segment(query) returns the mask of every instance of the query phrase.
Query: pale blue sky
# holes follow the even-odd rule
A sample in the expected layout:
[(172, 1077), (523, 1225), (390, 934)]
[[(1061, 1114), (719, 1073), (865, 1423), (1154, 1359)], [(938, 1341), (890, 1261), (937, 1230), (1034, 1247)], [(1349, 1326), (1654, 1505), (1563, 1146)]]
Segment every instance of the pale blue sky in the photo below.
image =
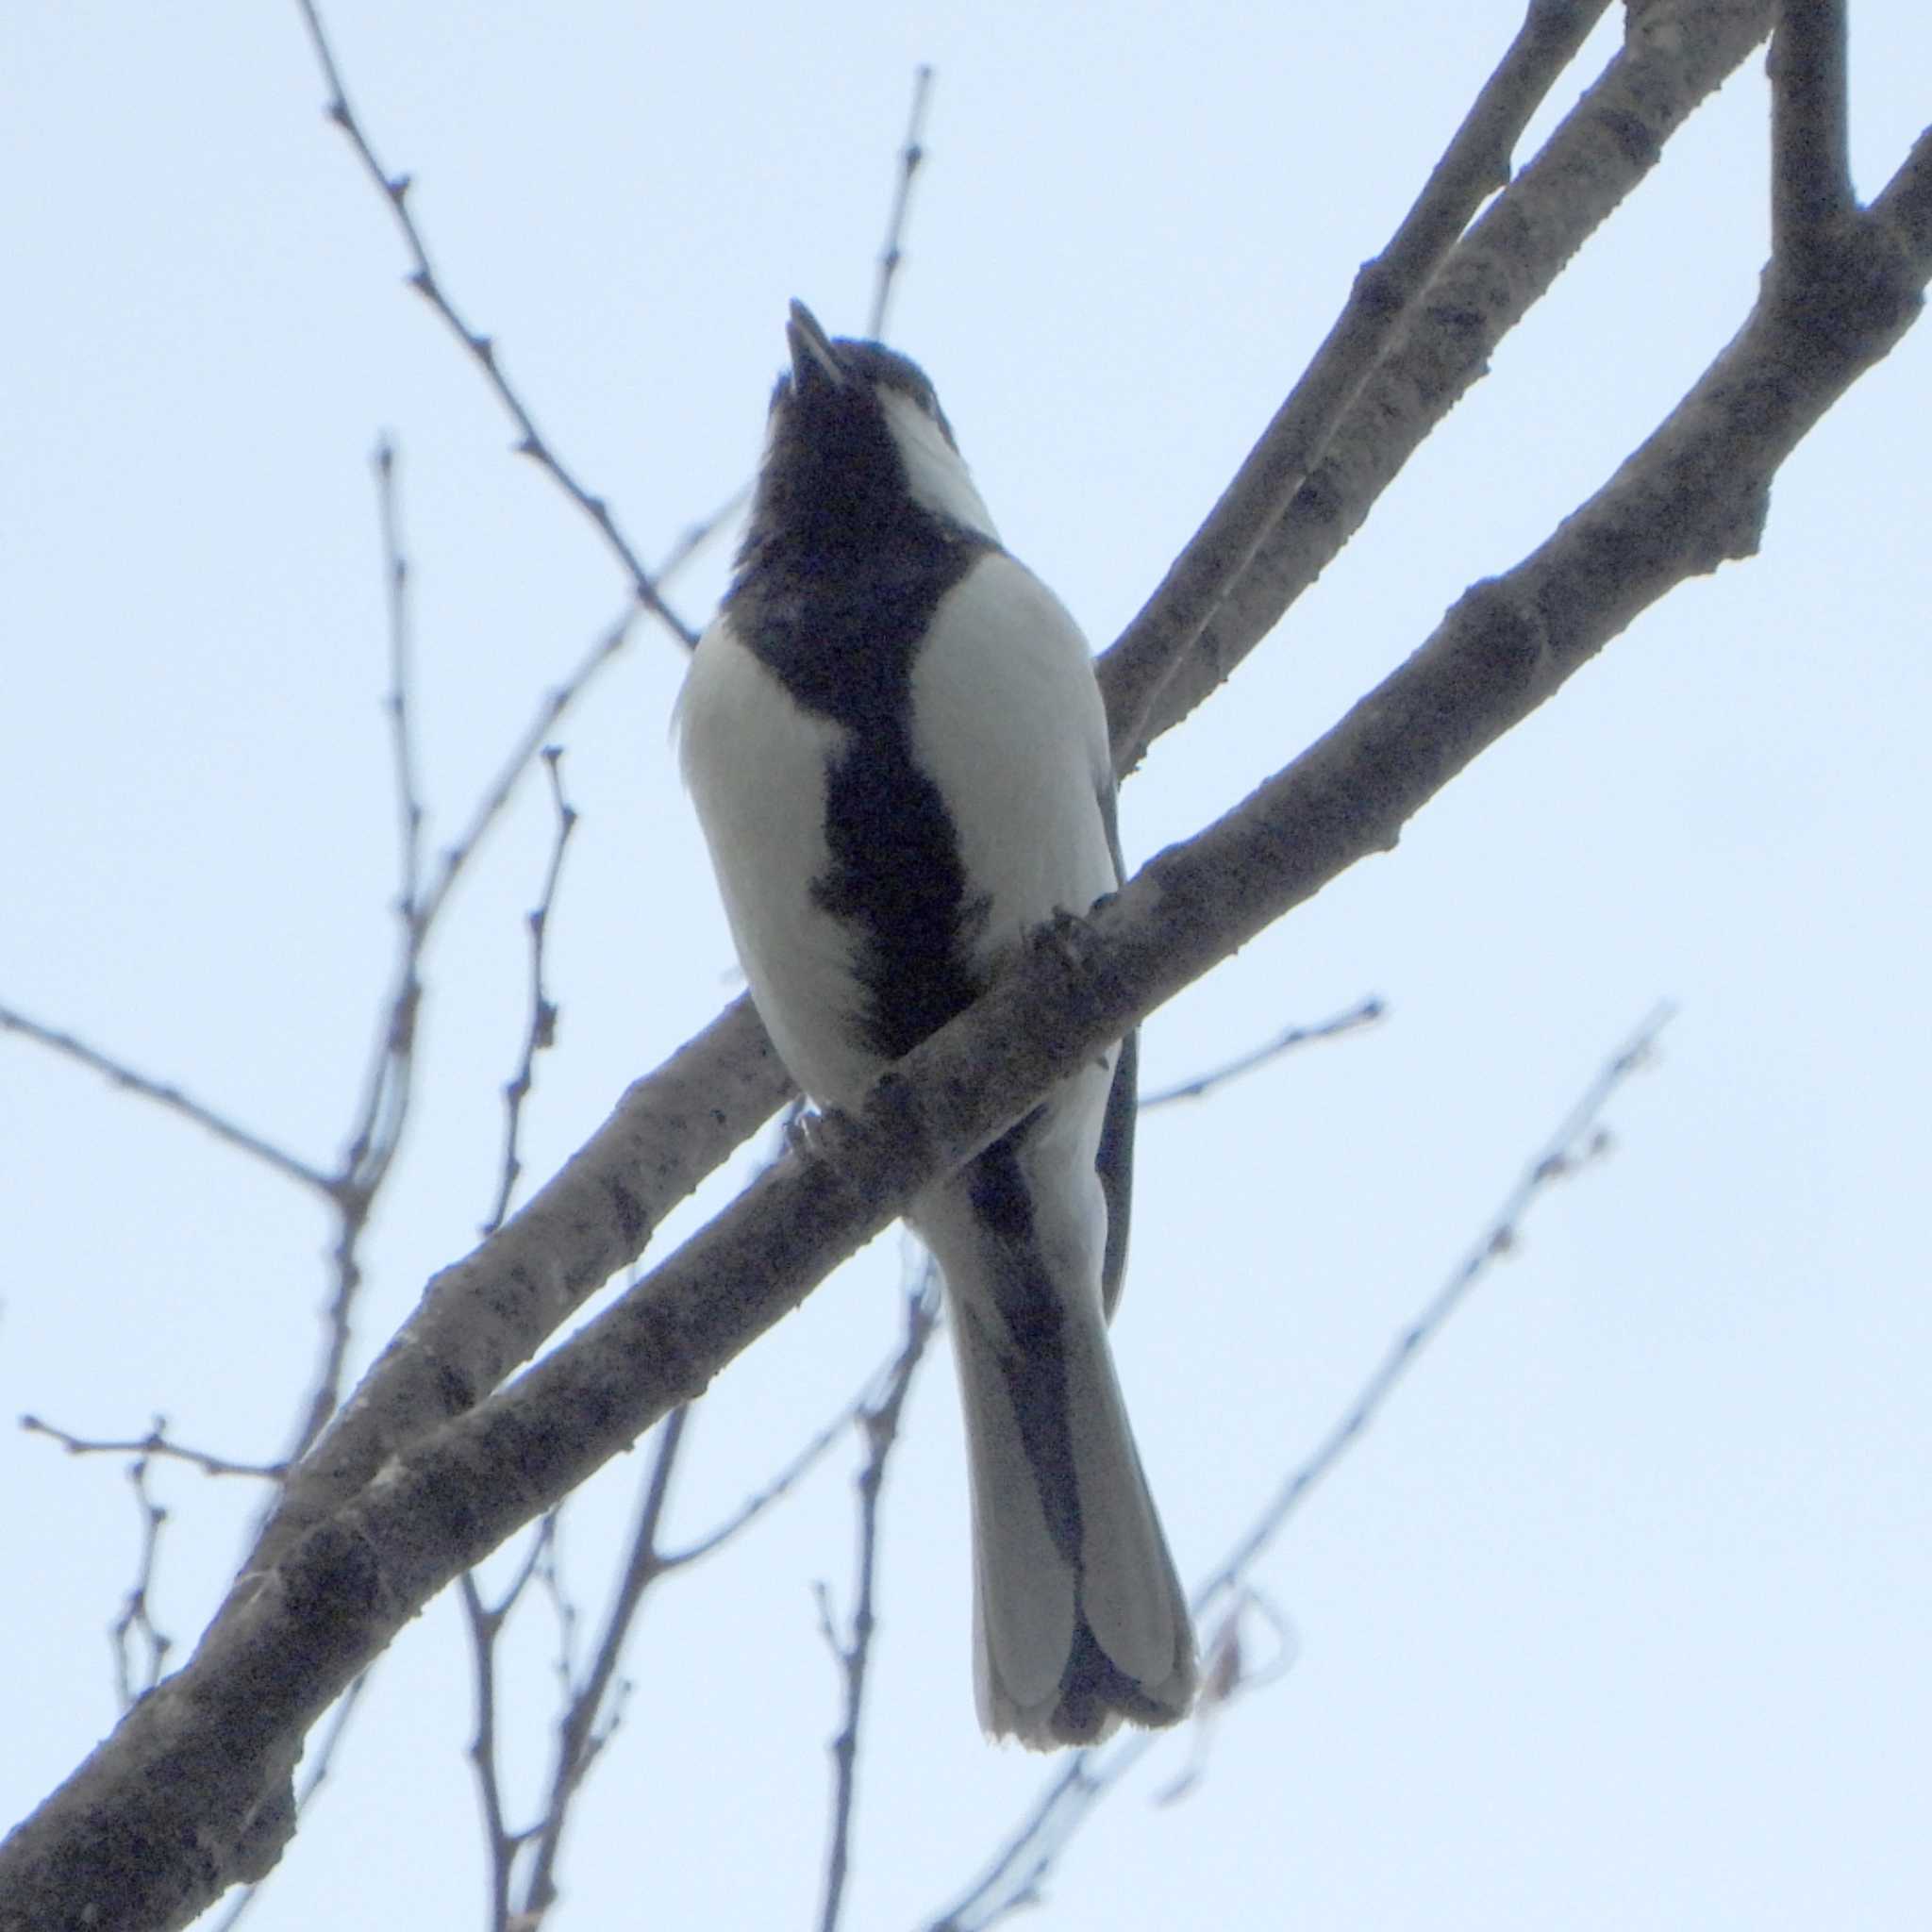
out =
[[(1926, 714), (1931, 336), (1922, 327), (1831, 415), (1777, 483), (1762, 558), (1682, 589), (1360, 866), (1148, 1028), (1151, 1086), (1374, 992), (1391, 1015), (1376, 1032), (1287, 1063), (1144, 1128), (1130, 1283), (1115, 1334), (1143, 1452), (1184, 1571), (1203, 1573), (1370, 1372), (1573, 1096), (1659, 996), (1681, 1003), (1661, 1063), (1611, 1108), (1616, 1154), (1540, 1212), (1383, 1422), (1297, 1521), (1258, 1578), (1303, 1647), (1297, 1667), (1220, 1725), (1206, 1778), (1186, 1804), (1148, 1808), (1189, 1743), (1163, 1745), (1053, 1878), (1044, 1924), (1382, 1928), (1889, 1926), (1914, 1923), (1931, 1888), (1923, 722)], [(401, 281), (407, 261), (383, 207), (327, 122), (294, 6), (14, 8), (0, 23), (8, 127), (0, 574), (8, 584), (0, 998), (188, 1085), (264, 1133), (326, 1161), (347, 1120), (387, 966), (393, 889), (380, 561), (368, 457), (380, 430), (398, 439), (432, 840), (451, 835), (539, 696), (625, 603), (596, 534), (530, 465), (474, 369)], [(357, 106), (418, 212), (452, 293), (648, 557), (744, 476), (791, 295), (839, 331), (863, 323), (914, 63), (939, 70), (893, 335), (931, 374), (1008, 543), (1109, 640), (1158, 579), (1383, 242), (1513, 29), (1520, 8), (329, 8)], [(1517, 561), (1654, 426), (1748, 310), (1766, 247), (1760, 57), (1671, 149), (1235, 682), (1124, 793), (1130, 859), (1186, 834), (1293, 754), (1428, 633), (1459, 591)], [(0, 1408), (117, 1435), (165, 1410), (185, 1438), (241, 1455), (274, 1454), (310, 1363), (324, 1219), (225, 1148), (16, 1041), (0, 1038)], [(836, 1677), (810, 1584), (847, 1595), (852, 1451), (777, 1515), (648, 1605), (628, 1720), (582, 1802), (558, 1926), (807, 1923), (817, 1898)], [(682, 653), (647, 628), (561, 736), (581, 818), (552, 939), (551, 989), (562, 1006), (527, 1125), (530, 1173), (577, 1146), (615, 1100), (735, 990), (727, 941), (667, 746)], [(907, 1926), (958, 1891), (1046, 1774), (982, 1742), (972, 1717), (960, 1448), (951, 1370), (936, 1361), (916, 1391), (891, 1480), (848, 1923)], [(472, 1926), (481, 1923), (467, 1668), (451, 1606), (433, 1605), (386, 1660), (338, 1777), (251, 1922)], [(394, 1327), (424, 1280), (475, 1240), (525, 997), (523, 918), (549, 840), (548, 801), (533, 783), (427, 963), (425, 1103), (375, 1231), (365, 1352)], [(0, 1432), (0, 1493), (16, 1570), (41, 1579), (0, 1594), (0, 1816), (10, 1823), (91, 1746), (114, 1716), (101, 1634), (126, 1587), (137, 1541), (125, 1481)], [(888, 1347), (903, 1255), (895, 1234), (720, 1379), (673, 1502), (678, 1535), (695, 1534), (751, 1490), (850, 1392)], [(1907, 0), (1854, 0), (1855, 165), (1872, 192), (1932, 114), (1932, 20)], [(184, 1643), (216, 1603), (253, 1499), (174, 1470), (158, 1616)], [(572, 1507), (571, 1573), (595, 1599), (620, 1547), (638, 1458), (606, 1472)], [(512, 1644), (520, 1674), (507, 1752), (526, 1798), (544, 1766), (547, 1636)], [(1537, 124), (1540, 136), (1614, 44), (1607, 27)], [(692, 570), (678, 607), (702, 621), (723, 563)]]

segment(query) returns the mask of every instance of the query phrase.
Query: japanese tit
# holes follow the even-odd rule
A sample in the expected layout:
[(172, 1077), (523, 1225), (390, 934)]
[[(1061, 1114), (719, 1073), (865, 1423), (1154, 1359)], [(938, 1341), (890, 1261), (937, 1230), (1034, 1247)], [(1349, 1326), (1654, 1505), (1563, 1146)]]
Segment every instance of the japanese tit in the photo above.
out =
[[(1058, 599), (1003, 548), (928, 379), (907, 358), (874, 342), (831, 339), (797, 302), (787, 325), (791, 369), (776, 381), (749, 524), (727, 595), (696, 649), (680, 702), (681, 758), (753, 998), (785, 1066), (821, 1106), (854, 1106), (885, 1068), (973, 1002), (1003, 950), (1061, 908), (1082, 914), (1123, 881), (1105, 715), (1084, 637)], [(906, 1216), (944, 1273), (969, 1447), (974, 1542), (975, 1689), (982, 1725), (1037, 1748), (1091, 1742), (1125, 1720), (1164, 1726), (1189, 1709), (1197, 1668), (1190, 1615), (1136, 1450), (1106, 1337), (1125, 1261), (1136, 1094), (1136, 1042), (1130, 1034), (968, 1165), (923, 1191)]]

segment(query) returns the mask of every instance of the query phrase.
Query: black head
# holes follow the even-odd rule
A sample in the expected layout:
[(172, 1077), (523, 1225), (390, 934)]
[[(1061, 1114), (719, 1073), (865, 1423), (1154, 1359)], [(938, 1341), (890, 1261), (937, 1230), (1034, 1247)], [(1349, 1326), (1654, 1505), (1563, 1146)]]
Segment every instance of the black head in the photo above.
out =
[(751, 521), (741, 563), (777, 548), (822, 556), (889, 545), (911, 523), (979, 541), (997, 540), (929, 378), (908, 358), (874, 341), (828, 338), (805, 306), (793, 301), (786, 328), (791, 366), (774, 387)]

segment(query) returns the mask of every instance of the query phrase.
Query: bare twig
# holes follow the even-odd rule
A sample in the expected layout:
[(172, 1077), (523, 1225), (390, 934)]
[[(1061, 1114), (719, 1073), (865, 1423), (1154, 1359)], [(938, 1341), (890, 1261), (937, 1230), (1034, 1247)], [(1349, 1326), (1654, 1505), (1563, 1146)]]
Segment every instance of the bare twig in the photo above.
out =
[(507, 1824), (498, 1763), (496, 1648), (502, 1630), (541, 1567), (555, 1534), (556, 1511), (542, 1517), (508, 1585), (493, 1603), (486, 1603), (475, 1570), (466, 1571), (459, 1579), (459, 1594), (471, 1645), (475, 1724), (469, 1751), (484, 1820), (490, 1870), (491, 1932), (509, 1932), (512, 1924), (510, 1896), (516, 1858), (530, 1832), (511, 1830)]
[[(1607, 1150), (1609, 1137), (1600, 1124), (1603, 1110), (1631, 1074), (1651, 1062), (1658, 1034), (1674, 1012), (1662, 1004), (1601, 1068), (1523, 1173), (1471, 1249), (1418, 1314), (1309, 1457), (1285, 1480), (1224, 1561), (1193, 1593), (1198, 1614), (1242, 1588), (1247, 1572), (1304, 1500), (1367, 1430), (1430, 1342), (1436, 1339), (1497, 1260), (1518, 1250), (1526, 1215), (1540, 1197)], [(1041, 1896), (1040, 1887), (1091, 1811), (1158, 1740), (1151, 1734), (1139, 1732), (1105, 1748), (1081, 1750), (1048, 1783), (1018, 1830), (984, 1874), (928, 1927), (928, 1932), (981, 1932)]]
[(147, 1436), (131, 1439), (92, 1439), (78, 1436), (28, 1413), (21, 1418), (22, 1429), (50, 1438), (71, 1455), (132, 1454), (148, 1459), (158, 1458), (181, 1461), (210, 1476), (240, 1476), (275, 1481), (283, 1475), (287, 1465), (279, 1462), (258, 1463), (235, 1460), (177, 1442), (166, 1435), (166, 1418), (158, 1414)]
[(326, 1195), (333, 1191), (333, 1179), (296, 1156), (270, 1142), (172, 1084), (156, 1080), (75, 1036), (34, 1020), (14, 1008), (0, 1005), (0, 1030), (17, 1033), (52, 1051), (104, 1075), (117, 1086), (153, 1101), (292, 1180)]
[(1371, 1425), (1425, 1348), (1436, 1340), (1494, 1262), (1517, 1250), (1527, 1211), (1548, 1189), (1608, 1150), (1608, 1136), (1599, 1124), (1605, 1107), (1631, 1074), (1652, 1063), (1658, 1036), (1674, 1016), (1674, 1006), (1660, 1003), (1599, 1071), (1507, 1195), (1495, 1215), (1441, 1288), (1402, 1334), (1349, 1407), (1305, 1463), (1290, 1476), (1243, 1538), (1196, 1591), (1197, 1606), (1206, 1609), (1220, 1593), (1235, 1589), (1290, 1516)]
[(659, 563), (656, 575), (660, 585), (667, 582), (716, 536), (732, 522), (750, 501), (753, 486), (748, 482), (741, 485), (724, 501), (708, 513), (688, 525)]
[(519, 782), (554, 737), (557, 725), (603, 669), (610, 663), (628, 641), (637, 615), (633, 605), (607, 626), (561, 682), (544, 694), (530, 721), (505, 758), (495, 776), (486, 788), (459, 836), (441, 853), (437, 874), (423, 901), (425, 925), (435, 922), (455, 883), (514, 793)]
[(425, 812), (421, 798), (409, 706), (413, 688), (412, 648), (408, 564), (402, 542), (396, 476), (396, 451), (392, 441), (385, 436), (378, 444), (375, 459), (383, 545), (391, 687), (385, 705), (391, 720), (399, 842), (399, 915), (414, 928), (420, 922), (421, 847)]
[[(1204, 1653), (1201, 1685), (1191, 1715), (1190, 1756), (1181, 1772), (1153, 1794), (1153, 1803), (1163, 1806), (1177, 1802), (1201, 1782), (1220, 1719), (1234, 1702), (1286, 1674), (1299, 1656), (1299, 1640), (1291, 1624), (1257, 1590), (1244, 1586), (1221, 1616)], [(1254, 1615), (1268, 1624), (1274, 1639), (1273, 1653), (1257, 1666), (1249, 1661), (1244, 1627)]]
[[(644, 1485), (638, 1520), (625, 1571), (586, 1677), (571, 1697), (558, 1725), (558, 1745), (541, 1822), (529, 1835), (536, 1844), (534, 1863), (524, 1895), (524, 1918), (531, 1925), (540, 1923), (557, 1898), (556, 1868), (572, 1799), (616, 1724), (612, 1686), (623, 1651), (646, 1589), (668, 1568), (658, 1549), (672, 1475), (683, 1444), (691, 1412), (690, 1405), (681, 1405), (666, 1417)], [(609, 1712), (605, 1727), (599, 1730), (599, 1717)]]
[[(183, 1093), (68, 1034), (0, 1006), (0, 1030), (12, 1030), (170, 1109), (327, 1198), (339, 1217), (333, 1254), (334, 1285), (324, 1313), (324, 1342), (314, 1385), (285, 1459), (258, 1466), (143, 1440), (133, 1447), (200, 1463), (211, 1473), (282, 1474), (303, 1455), (339, 1406), (360, 1270), (356, 1252), (378, 1191), (387, 1177), (408, 1117), (424, 950), (457, 878), (499, 819), (523, 774), (540, 755), (553, 728), (628, 637), (638, 607), (632, 603), (545, 700), (483, 794), (456, 842), (444, 851), (434, 880), (423, 885), (420, 842), (425, 815), (416, 777), (408, 562), (401, 541), (397, 458), (387, 441), (375, 457), (389, 624), (390, 688), (384, 704), (391, 722), (399, 841), (398, 955), (351, 1130), (337, 1171), (327, 1174)], [(48, 1426), (45, 1432), (77, 1452), (91, 1445)]]
[(536, 1056), (555, 1043), (558, 1008), (547, 993), (544, 975), (546, 939), (568, 842), (579, 814), (565, 796), (561, 775), (561, 747), (550, 746), (542, 752), (557, 813), (557, 831), (538, 906), (526, 916), (530, 941), (530, 1009), (518, 1071), (505, 1087), (506, 1132), (497, 1199), (482, 1231), (486, 1236), (497, 1230), (508, 1210), (522, 1170), (519, 1147), (523, 1107), (532, 1089)]
[(1328, 1041), (1378, 1023), (1387, 1011), (1380, 998), (1371, 996), (1327, 1020), (1310, 1024), (1291, 1026), (1269, 1041), (1221, 1066), (1167, 1088), (1141, 1095), (1138, 1105), (1141, 1112), (1176, 1102), (1204, 1097), (1223, 1085), (1257, 1069), (1303, 1045)]
[(474, 1571), (466, 1571), (459, 1580), (459, 1593), (471, 1646), (475, 1723), (469, 1751), (484, 1822), (489, 1861), (490, 1932), (508, 1932), (512, 1869), (519, 1841), (507, 1827), (496, 1755), (497, 1735), (495, 1644), (510, 1603), (486, 1606)]
[(1829, 242), (1855, 206), (1849, 165), (1845, 0), (1781, 0), (1769, 62), (1772, 90), (1772, 226), (1775, 257), (1799, 267)]
[(142, 1455), (130, 1463), (127, 1472), (142, 1517), (142, 1541), (135, 1581), (110, 1630), (114, 1655), (116, 1685), (123, 1711), (130, 1709), (141, 1696), (154, 1689), (174, 1641), (153, 1622), (151, 1602), (160, 1534), (168, 1516), (167, 1508), (153, 1498), (146, 1484), (150, 1461)]
[(819, 1932), (836, 1932), (843, 1901), (856, 1799), (858, 1734), (876, 1620), (874, 1605), (880, 1500), (887, 1465), (897, 1438), (906, 1399), (939, 1320), (940, 1303), (937, 1270), (927, 1261), (917, 1285), (906, 1296), (906, 1338), (877, 1396), (858, 1413), (866, 1445), (866, 1457), (857, 1479), (858, 1509), (857, 1587), (848, 1637), (841, 1641), (834, 1627), (828, 1591), (820, 1585), (822, 1628), (840, 1668), (843, 1686), (841, 1724), (830, 1746), (834, 1772), (832, 1817)]
[(1261, 544), (1324, 453), (1331, 434), (1389, 344), (1407, 309), (1486, 196), (1508, 183), (1513, 148), (1529, 119), (1604, 10), (1607, 0), (1578, 0), (1561, 6), (1532, 0), (1526, 19), (1386, 249), (1359, 271), (1344, 308), (1314, 358), (1196, 535), (1177, 558), (1156, 592), (1112, 649), (1111, 728), (1116, 767), (1130, 770), (1145, 753), (1162, 688), (1203, 634), (1225, 592), (1249, 568)]
[(377, 157), (367, 133), (350, 105), (332, 46), (313, 0), (297, 0), (330, 94), (326, 112), (350, 141), (367, 173), (387, 200), (415, 266), (408, 280), (464, 345), (519, 430), (518, 452), (532, 458), (591, 520), (628, 574), (637, 600), (659, 618), (688, 648), (697, 637), (666, 602), (632, 545), (618, 525), (606, 500), (586, 489), (555, 453), (523, 398), (503, 371), (491, 338), (474, 329), (457, 310), (437, 276), (424, 236), (408, 204), (410, 176), (391, 174)]
[(883, 341), (894, 282), (903, 259), (903, 242), (912, 186), (924, 155), (923, 133), (933, 75), (931, 66), (923, 63), (915, 69), (913, 93), (887, 231), (878, 262), (876, 282), (867, 330), (873, 339)]
[(822, 1458), (853, 1423), (866, 1398), (861, 1394), (818, 1431), (774, 1477), (711, 1530), (681, 1549), (664, 1554), (661, 1560), (664, 1570), (679, 1568), (703, 1558), (737, 1536), (777, 1502), (783, 1499)]
[(399, 838), (396, 951), (390, 990), (365, 1068), (355, 1120), (330, 1190), (340, 1221), (331, 1257), (334, 1279), (324, 1313), (322, 1352), (305, 1412), (294, 1430), (286, 1460), (292, 1465), (310, 1448), (340, 1405), (362, 1275), (358, 1249), (374, 1204), (399, 1148), (410, 1108), (423, 990), (421, 968), (431, 915), (421, 897), (421, 835), (425, 812), (418, 790), (412, 731), (413, 674), (408, 560), (403, 546), (397, 462), (393, 445), (386, 440), (378, 445), (375, 464), (389, 640), (390, 689), (384, 705), (390, 720)]

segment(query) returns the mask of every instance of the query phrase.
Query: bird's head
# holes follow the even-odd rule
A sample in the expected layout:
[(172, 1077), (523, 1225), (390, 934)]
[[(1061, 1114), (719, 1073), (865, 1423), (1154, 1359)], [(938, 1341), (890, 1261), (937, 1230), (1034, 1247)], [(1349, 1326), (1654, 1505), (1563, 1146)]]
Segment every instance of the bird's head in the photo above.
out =
[(791, 366), (774, 386), (746, 551), (777, 542), (821, 554), (876, 546), (911, 520), (996, 543), (997, 536), (930, 381), (910, 359), (874, 341), (829, 338), (808, 308), (794, 300), (786, 326)]

